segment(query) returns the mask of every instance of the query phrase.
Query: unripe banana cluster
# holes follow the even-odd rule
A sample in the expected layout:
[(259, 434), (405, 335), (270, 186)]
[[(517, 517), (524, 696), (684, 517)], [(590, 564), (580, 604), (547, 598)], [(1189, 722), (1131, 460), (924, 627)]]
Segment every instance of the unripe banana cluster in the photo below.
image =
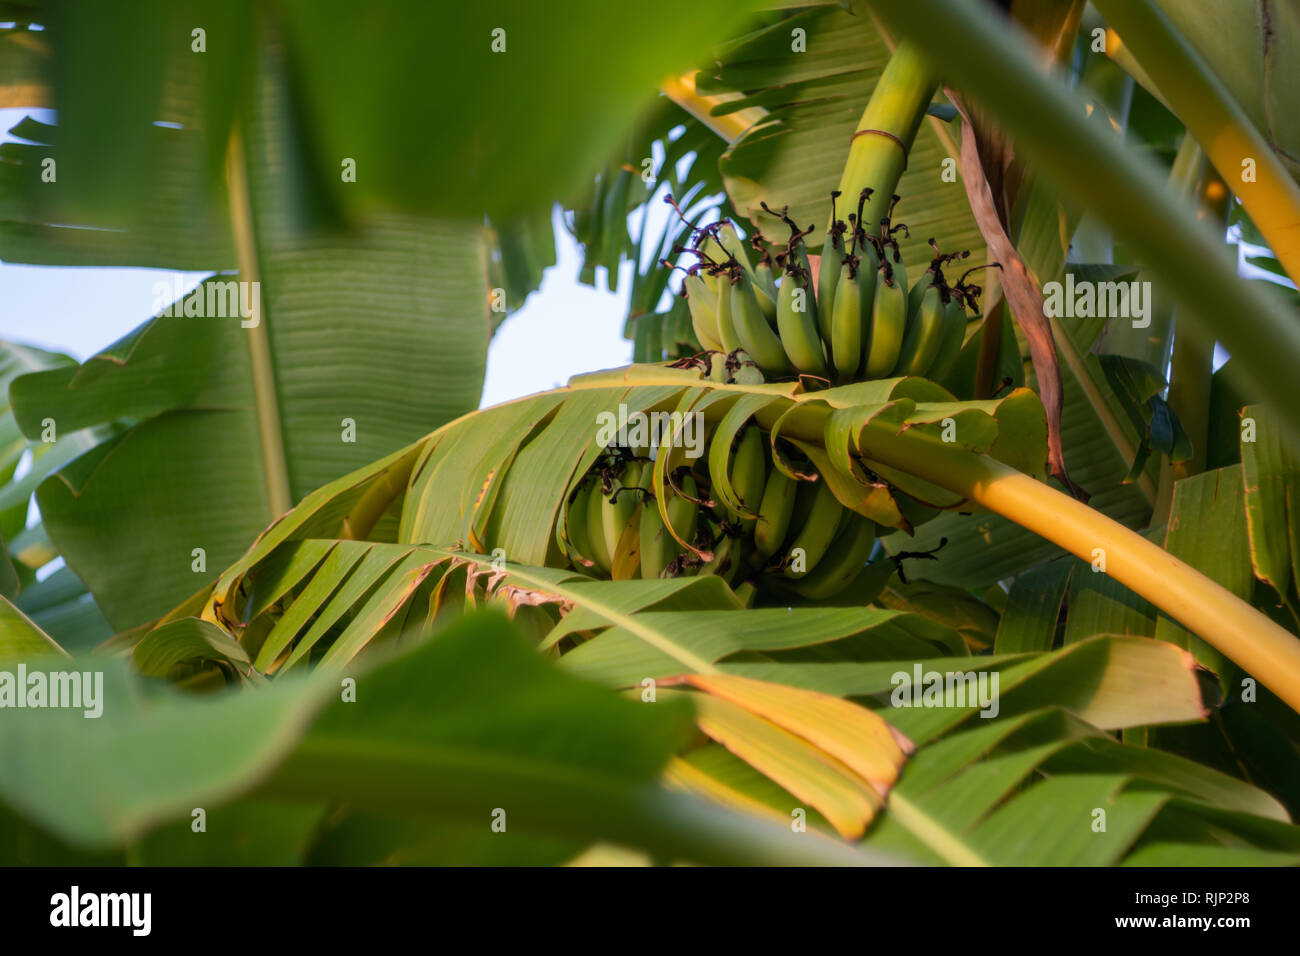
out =
[(887, 557), (867, 565), (876, 543), (877, 527), (874, 521), (845, 508), (810, 466), (796, 470), (773, 459), (767, 435), (751, 423), (730, 442), (711, 441), (702, 457), (662, 471), (663, 481), (656, 495), (653, 461), (625, 448), (607, 449), (571, 489), (562, 523), (561, 545), (575, 568), (587, 574), (621, 580), (714, 574), (735, 586), (746, 580), (765, 590), (819, 601), (836, 596), (862, 575), (881, 576), (881, 585), (894, 568)]
[(968, 308), (975, 312), (980, 288), (965, 281), (972, 270), (950, 285), (942, 268), (970, 252), (943, 254), (933, 238), (934, 259), (910, 288), (895, 234), (907, 226), (890, 222), (898, 195), (873, 234), (861, 222), (862, 209), (873, 190), (865, 189), (859, 197), (858, 212), (843, 220), (833, 218), (836, 193), (832, 194), (832, 227), (827, 236), (815, 281), (804, 239), (813, 229), (800, 230), (784, 211), (762, 207), (790, 227), (790, 239), (779, 251), (756, 231), (746, 243), (726, 220), (695, 231), (692, 245), (674, 249), (694, 256), (683, 285), (695, 337), (706, 350), (723, 354), (736, 366), (755, 365), (765, 380), (795, 377), (828, 385), (915, 375), (941, 381), (953, 367), (963, 344)]

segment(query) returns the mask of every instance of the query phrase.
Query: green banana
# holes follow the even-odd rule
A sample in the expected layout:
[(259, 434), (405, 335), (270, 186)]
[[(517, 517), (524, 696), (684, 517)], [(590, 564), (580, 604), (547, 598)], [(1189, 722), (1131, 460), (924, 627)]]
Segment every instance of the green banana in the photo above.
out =
[(865, 378), (865, 359), (872, 332), (875, 300), (879, 283), (879, 261), (874, 245), (868, 242), (860, 258), (858, 280), (860, 300), (859, 312), (861, 327), (859, 338), (862, 345), (859, 362), (858, 378)]
[(593, 562), (592, 551), (588, 529), (589, 501), (594, 486), (585, 479), (573, 493), (569, 500), (566, 511), (565, 536), (569, 545), (569, 558), (575, 567), (582, 568)]
[(779, 550), (788, 533), (798, 491), (798, 482), (788, 476), (775, 466), (769, 470), (758, 512), (758, 518), (754, 532), (754, 540), (757, 552), (766, 562)]
[(712, 559), (700, 566), (698, 576), (714, 575), (721, 577), (730, 584), (743, 564), (738, 557), (738, 546), (739, 538), (723, 534), (719, 531), (715, 531), (715, 540)]
[[(683, 470), (676, 482), (680, 493), (672, 495), (667, 504), (667, 511), (673, 530), (682, 541), (693, 542), (695, 537), (697, 520), (699, 511), (699, 492), (697, 483), (689, 470)], [(674, 541), (674, 550), (677, 547)]]
[[(810, 497), (806, 520), (795, 526), (796, 531), (787, 551), (787, 557), (791, 559), (784, 571), (785, 576), (794, 579), (802, 578), (816, 568), (833, 541), (846, 512), (825, 481), (821, 479), (814, 484), (800, 483), (799, 495)], [(798, 548), (802, 550), (803, 567), (801, 571), (794, 570), (795, 552)]]
[(708, 381), (720, 384), (726, 384), (731, 377), (726, 367), (726, 356), (721, 352), (714, 352), (709, 358), (709, 371), (707, 376)]
[(690, 313), (691, 325), (696, 337), (704, 348), (715, 351), (723, 349), (718, 329), (717, 294), (711, 291), (703, 278), (697, 274), (687, 276), (684, 285), (687, 295), (687, 303)]
[[(770, 260), (765, 255), (755, 267), (753, 279), (759, 298), (760, 306), (764, 308), (764, 313), (770, 324), (775, 327), (776, 312), (778, 289)], [(773, 303), (772, 314), (768, 315), (765, 300)]]
[(824, 250), (820, 261), (817, 294), (818, 303), (817, 310), (818, 329), (824, 342), (831, 342), (831, 322), (836, 291), (841, 274), (844, 256), (844, 247), (841, 239), (837, 236), (826, 244), (831, 248)]
[(756, 297), (753, 283), (742, 273), (731, 287), (731, 318), (741, 345), (765, 373), (784, 374), (790, 372), (790, 365), (780, 338), (769, 325)]
[(876, 285), (870, 326), (871, 330), (864, 357), (865, 379), (880, 379), (890, 375), (898, 361), (907, 324), (907, 291), (905, 274), (901, 263), (884, 263)]
[(665, 337), (664, 346), (671, 346), (666, 350), (671, 354), (693, 355), (702, 350), (703, 346), (693, 331), (693, 321), (687, 302), (676, 300), (670, 312), (666, 330), (672, 334)]
[(732, 224), (727, 223), (717, 231), (717, 243), (724, 252), (723, 259), (733, 258), (741, 265), (746, 277), (753, 286), (755, 299), (764, 317), (770, 324), (774, 325), (776, 310), (774, 278), (769, 267), (767, 271), (767, 283), (760, 274), (760, 263), (755, 262), (750, 244), (740, 239)]
[(855, 513), (850, 514), (816, 567), (793, 585), (793, 589), (804, 597), (815, 600), (827, 599), (841, 592), (858, 577), (865, 567), (876, 542), (875, 526), (873, 521)]
[(766, 440), (761, 429), (750, 425), (741, 435), (727, 468), (731, 481), (731, 485), (740, 509), (724, 506), (730, 518), (741, 525), (741, 529), (748, 535), (754, 535), (754, 525), (758, 523), (758, 511), (763, 501), (763, 490), (767, 483), (767, 457)]
[(850, 584), (854, 603), (860, 606), (874, 602), (887, 586), (896, 570), (894, 563), (888, 555), (883, 553), (875, 560), (870, 562)]
[(832, 224), (823, 245), (819, 268), (818, 287), (819, 328), (825, 340), (830, 341), (830, 318), (841, 265), (845, 255), (846, 246), (844, 240), (846, 225), (837, 220), (835, 213), (835, 201), (840, 194), (837, 190), (831, 193), (832, 215)]
[(602, 495), (601, 528), (604, 537), (606, 553), (610, 555), (612, 568), (614, 558), (618, 553), (619, 542), (628, 524), (631, 520), (641, 496), (636, 490), (642, 482), (643, 462), (631, 461), (626, 464), (610, 496)]
[(747, 274), (752, 276), (755, 268), (755, 264), (751, 255), (751, 247), (741, 239), (730, 221), (724, 221), (713, 234), (714, 240), (723, 252), (721, 259), (733, 258), (740, 264)]
[(586, 528), (588, 542), (591, 550), (588, 556), (595, 562), (596, 567), (608, 575), (612, 569), (612, 555), (607, 546), (605, 534), (603, 530), (604, 508), (607, 503), (601, 489), (599, 476), (587, 498), (587, 515)]
[[(837, 288), (835, 303), (841, 310), (839, 321), (832, 319), (831, 349), (840, 383), (850, 382), (862, 377), (863, 357), (869, 341), (877, 284), (877, 277), (880, 261), (873, 243), (866, 241), (860, 244), (855, 240), (846, 266), (854, 262), (857, 299), (842, 299)], [(838, 352), (835, 345), (837, 334), (839, 342)]]
[(638, 501), (631, 517), (624, 530), (612, 559), (611, 576), (612, 580), (629, 580), (639, 577), (640, 567), (640, 524), (645, 505)]
[[(801, 234), (792, 238), (787, 246), (786, 265), (786, 272), (794, 272), (805, 277), (807, 281), (811, 280), (812, 270), (806, 246)], [(791, 222), (791, 229), (796, 228)]]
[(732, 289), (724, 278), (720, 286), (717, 301), (717, 312), (718, 338), (724, 352), (730, 353), (742, 347), (733, 319), (733, 304)]
[(945, 306), (938, 287), (931, 285), (921, 295), (917, 308), (909, 317), (900, 355), (892, 374), (896, 376), (924, 376), (931, 368), (944, 341)]
[[(680, 552), (678, 544), (665, 525), (657, 504), (647, 501), (642, 512), (639, 531), (640, 539), (640, 570), (642, 579), (659, 578)], [(694, 479), (689, 472), (684, 472), (678, 482), (682, 494), (671, 495), (665, 506), (672, 527), (683, 540), (693, 540), (698, 507), (694, 498), (698, 497), (698, 489)]]
[(967, 322), (966, 313), (956, 298), (952, 298), (944, 305), (943, 316), (943, 340), (927, 374), (932, 380), (939, 381), (947, 376), (955, 364), (964, 343)]
[(786, 274), (778, 291), (777, 322), (781, 344), (794, 367), (800, 372), (827, 378), (829, 373), (826, 363), (825, 352), (819, 332), (816, 306), (812, 288), (806, 282), (801, 284), (797, 275)]
[(853, 260), (849, 259), (843, 264), (835, 292), (829, 342), (831, 359), (840, 382), (851, 381), (858, 370), (862, 356), (863, 307), (862, 276)]
[(743, 510), (734, 516), (740, 523), (746, 534), (752, 534), (756, 524), (767, 481), (768, 469), (766, 442), (762, 431), (754, 426), (749, 426), (742, 433), (730, 466), (731, 485)]
[(754, 298), (759, 307), (760, 312), (770, 331), (776, 332), (776, 314), (777, 308), (775, 296), (776, 289), (774, 284), (772, 293), (768, 292), (762, 285), (759, 280), (750, 280), (753, 288)]
[(933, 286), (935, 275), (933, 268), (928, 268), (911, 288), (908, 294), (907, 306), (909, 315), (915, 314), (918, 308), (922, 297), (927, 290)]
[(662, 518), (655, 503), (647, 500), (642, 512), (639, 527), (640, 573), (641, 579), (658, 579), (675, 553), (672, 538), (666, 532)]

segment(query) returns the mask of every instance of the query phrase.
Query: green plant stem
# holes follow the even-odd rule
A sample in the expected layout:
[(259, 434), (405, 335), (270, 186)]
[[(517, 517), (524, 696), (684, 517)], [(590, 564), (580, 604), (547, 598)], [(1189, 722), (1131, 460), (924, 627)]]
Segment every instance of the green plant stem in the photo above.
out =
[[(271, 353), (265, 304), (258, 295), (257, 324), (246, 329), (268, 504), (273, 518), (278, 518), (293, 506)], [(230, 214), (241, 282), (260, 283), (250, 197), (247, 183), (246, 158), (240, 133), (237, 128), (231, 135), (227, 166)]]
[[(1152, 0), (1095, 0), (1095, 5), (1112, 26), (1190, 132), (1200, 142), (1220, 175), (1232, 185), (1251, 217), (1290, 276), (1300, 280), (1300, 187), (1222, 82)], [(1243, 180), (1243, 161), (1254, 160), (1254, 182)]]
[(1300, 712), (1300, 640), (1234, 594), (1141, 536), (1080, 502), (989, 457), (965, 452), (953, 445), (895, 430), (890, 425), (871, 423), (861, 433), (858, 444), (864, 458), (898, 468), (962, 496), (1042, 536), (1089, 563), (1104, 555), (1105, 572), (1206, 640)]
[(899, 42), (878, 81), (853, 136), (839, 188), (841, 216), (847, 218), (845, 210), (855, 212), (859, 195), (865, 187), (875, 191), (863, 209), (863, 218), (869, 232), (873, 231), (887, 211), (906, 165), (907, 157), (939, 84), (939, 77), (928, 60), (912, 42)]
[[(1234, 264), (1223, 257), (1222, 236), (1213, 236), (1169, 193), (1153, 163), (1126, 151), (1086, 118), (1080, 101), (1037, 65), (1022, 41), (983, 5), (953, 0), (870, 0), (881, 19), (897, 31), (925, 43), (926, 50), (961, 87), (995, 112), (1056, 182), (1127, 238), (1134, 252), (1175, 291), (1187, 317), (1207, 335), (1220, 339), (1256, 384), (1280, 407), (1300, 407), (1300, 325), (1279, 312), (1267, 296), (1236, 275)], [(1287, 421), (1293, 436), (1300, 426), (1291, 416)]]

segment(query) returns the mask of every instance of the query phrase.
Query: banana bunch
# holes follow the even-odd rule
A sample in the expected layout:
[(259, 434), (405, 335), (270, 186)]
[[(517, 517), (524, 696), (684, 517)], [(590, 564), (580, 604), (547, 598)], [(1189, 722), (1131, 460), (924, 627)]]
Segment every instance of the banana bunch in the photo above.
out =
[(797, 470), (774, 459), (766, 433), (751, 423), (737, 432), (716, 430), (701, 457), (689, 464), (678, 458), (656, 472), (656, 462), (623, 448), (607, 448), (570, 489), (557, 531), (558, 542), (574, 568), (594, 576), (621, 580), (713, 574), (735, 586), (745, 581), (770, 594), (818, 601), (833, 598), (855, 583), (868, 601), (883, 586), (894, 565), (885, 557), (868, 564), (877, 542), (876, 523), (844, 507), (808, 463)]
[(813, 228), (800, 230), (786, 213), (762, 207), (789, 227), (791, 236), (778, 254), (757, 230), (744, 242), (727, 221), (696, 229), (690, 247), (676, 246), (673, 252), (696, 257), (689, 267), (664, 264), (687, 272), (681, 291), (687, 301), (692, 331), (705, 350), (731, 357), (741, 353), (767, 380), (796, 377), (815, 386), (916, 375), (941, 380), (951, 371), (964, 342), (968, 309), (975, 312), (981, 288), (965, 281), (974, 268), (950, 285), (942, 269), (951, 262), (969, 257), (969, 252), (942, 254), (934, 239), (929, 240), (935, 257), (911, 286), (894, 234), (908, 227), (891, 222), (898, 195), (873, 234), (862, 221), (862, 211), (873, 190), (864, 189), (847, 221), (835, 218), (836, 192), (832, 194), (832, 227), (824, 243), (818, 271), (814, 272), (804, 240)]

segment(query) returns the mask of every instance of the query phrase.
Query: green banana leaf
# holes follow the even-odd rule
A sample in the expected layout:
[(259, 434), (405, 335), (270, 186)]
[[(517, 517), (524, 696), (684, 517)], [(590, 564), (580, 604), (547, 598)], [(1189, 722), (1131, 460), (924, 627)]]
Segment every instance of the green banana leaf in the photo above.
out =
[[(406, 634), (437, 634), (449, 619), (478, 604), (502, 603), (564, 669), (629, 692), (693, 699), (702, 733), (745, 769), (728, 769), (688, 747), (668, 770), (673, 784), (770, 817), (779, 794), (785, 820), (797, 806), (838, 835), (855, 839), (893, 809), (891, 785), (907, 776), (906, 751), (978, 720), (979, 706), (903, 709), (890, 707), (893, 675), (921, 664), (996, 672), (1004, 688), (999, 717), (1011, 718), (1049, 706), (1064, 706), (1093, 728), (1118, 729), (1201, 720), (1206, 713), (1188, 653), (1163, 641), (1083, 634), (1059, 650), (973, 658), (959, 633), (920, 614), (848, 606), (747, 609), (720, 579), (706, 578), (595, 582), (577, 571), (532, 566), (554, 555), (557, 513), (571, 481), (594, 457), (596, 412), (621, 403), (631, 408), (699, 408), (714, 421), (738, 407), (775, 427), (805, 434), (819, 407), (828, 449), (857, 422), (893, 415), (919, 435), (938, 417), (960, 416), (970, 445), (1041, 466), (1045, 453), (1018, 398), (996, 403), (930, 403), (935, 386), (903, 380), (800, 395), (793, 386), (702, 386), (691, 372), (650, 367), (579, 377), (568, 388), (473, 414), (399, 453), (320, 490), (265, 533), (246, 556), (225, 573), (201, 606), (190, 604), (156, 632), (218, 624), (234, 639), (218, 668), (275, 677), (308, 664), (330, 673)], [(945, 836), (904, 808), (905, 829), (948, 863), (985, 859), (976, 849), (954, 851)], [(170, 677), (181, 676), (214, 657), (208, 639)], [(833, 704), (849, 697), (881, 719), (871, 722), (859, 707), (836, 713)], [(871, 728), (893, 727), (908, 744), (873, 738)], [(836, 736), (832, 727), (861, 726), (851, 741)], [(1110, 779), (1107, 800), (1123, 787)]]
[[(323, 191), (311, 198), (316, 213), (355, 223), (398, 211), (429, 216), (512, 216), (536, 211), (540, 202), (572, 194), (630, 125), (645, 96), (664, 76), (687, 67), (714, 42), (738, 30), (757, 2), (706, 8), (679, 0), (655, 11), (666, 23), (691, 22), (690, 30), (645, 30), (644, 11), (587, 0), (569, 4), (561, 17), (546, 7), (516, 0), (489, 8), (450, 8), (404, 0), (362, 14), (344, 3), (288, 3), (271, 9), (247, 0), (147, 0), (113, 11), (53, 0), (40, 12), (50, 56), (42, 62), (44, 83), (15, 105), (47, 106), (52, 96), (62, 113), (66, 203), (81, 210), (149, 223), (151, 210), (144, 202), (166, 168), (155, 121), (173, 122), (195, 133), (187, 150), (197, 177), (186, 184), (188, 197), (204, 207), (212, 200), (231, 127), (261, 96), (250, 74), (264, 45), (272, 44), (289, 69), (285, 77), (291, 99), (302, 106), (296, 128), (302, 142), (312, 144), (300, 172)], [(427, 149), (429, 130), (454, 148)], [(200, 23), (205, 32), (201, 57), (191, 31)], [(344, 158), (356, 161), (351, 181), (340, 174)], [(442, 55), (427, 55), (436, 37)]]
[[(503, 843), (515, 832), (584, 843), (601, 837), (668, 857), (707, 862), (863, 863), (881, 859), (822, 840), (808, 840), (660, 788), (654, 782), (659, 769), (689, 733), (689, 707), (665, 702), (650, 709), (558, 672), (536, 656), (500, 617), (481, 616), (444, 631), (439, 638), (350, 672), (356, 694), (351, 700), (335, 674), (325, 671), (256, 690), (197, 696), (146, 688), (115, 659), (96, 659), (94, 669), (103, 672), (104, 714), (93, 722), (67, 710), (25, 710), (0, 724), (0, 799), (66, 843), (102, 849), (137, 840), (164, 822), (190, 817), (194, 808), (218, 808), (237, 793), (288, 804), (289, 836), (303, 834), (292, 807), (315, 808), (339, 800), (355, 811), (432, 820), (432, 833), (451, 820), (492, 833), (495, 820), (504, 828)], [(177, 850), (153, 846), (160, 857), (175, 859)], [(277, 840), (265, 852), (272, 857), (284, 845)], [(251, 826), (246, 806), (237, 811)], [(215, 812), (208, 828), (223, 822)]]
[[(59, 467), (112, 434), (117, 423), (65, 437), (62, 442), (46, 442), (40, 437), (29, 440), (23, 435), (9, 401), (9, 387), (17, 377), (40, 371), (71, 368), (77, 363), (69, 356), (7, 341), (0, 344), (0, 436), (0, 593), (52, 639), (73, 652), (84, 650), (111, 636), (112, 630), (84, 585), (65, 566), (37, 581), (37, 573), (56, 556), (41, 518), (31, 507), (34, 491), (42, 480)], [(16, 475), (25, 458), (28, 463), (21, 478)]]
[[(237, 591), (260, 595), (246, 613), (248, 624), (230, 631), (259, 655), (257, 665), (277, 674), (302, 658), (303, 642), (313, 642), (317, 673), (346, 673), (352, 655), (414, 633), (441, 633), (443, 623), (475, 605), (501, 605), (526, 622), (544, 654), (559, 654), (560, 668), (651, 701), (690, 697), (709, 743), (687, 747), (666, 778), (680, 788), (774, 820), (806, 807), (809, 821), (851, 839), (880, 815), (880, 807), (847, 785), (852, 773), (827, 774), (826, 761), (870, 762), (874, 752), (857, 736), (849, 743), (835, 736), (859, 712), (850, 710), (828, 726), (825, 694), (863, 703), (925, 754), (936, 740), (982, 734), (979, 703), (907, 710), (891, 706), (898, 672), (976, 670), (999, 676), (998, 724), (1042, 714), (1042, 707), (1066, 707), (1070, 728), (1024, 768), (1024, 780), (1049, 788), (1038, 799), (1057, 798), (1035, 766), (1080, 735), (1105, 741), (1099, 730), (1200, 720), (1205, 712), (1190, 655), (1170, 644), (1138, 638), (1101, 635), (1051, 652), (971, 657), (957, 634), (916, 614), (870, 608), (745, 609), (717, 577), (615, 582), (594, 581), (574, 572), (503, 564), (485, 556), (397, 545), (311, 539), (287, 542), (240, 578)], [(1103, 807), (1127, 785), (1166, 788), (1166, 799), (1191, 799), (1193, 814), (1210, 806), (1232, 805), (1245, 816), (1287, 821), (1279, 804), (1244, 783), (1180, 759), (1127, 747), (1084, 762), (1104, 787)], [(965, 849), (953, 849), (953, 824), (930, 820), (928, 809), (889, 790), (883, 820), (869, 832), (868, 842), (901, 826), (908, 837), (902, 855), (925, 862), (1014, 862), (1014, 855), (995, 854), (977, 837)], [(351, 544), (365, 549), (358, 568), (372, 560), (383, 570), (355, 592), (348, 589), (355, 579), (329, 563), (329, 556)], [(988, 811), (1004, 798), (1007, 782), (992, 765), (969, 773), (991, 785)], [(1108, 863), (1122, 860), (1127, 842), (1096, 848)], [(1179, 830), (1188, 845), (1200, 840), (1190, 825)], [(416, 567), (428, 586), (412, 585)], [(899, 786), (913, 778), (909, 760)], [(1260, 848), (1278, 846), (1271, 836)]]
[[(96, 598), (116, 631), (155, 619), (210, 580), (210, 574), (236, 557), (265, 524), (311, 489), (416, 438), (430, 427), (476, 407), (481, 387), (488, 336), (486, 260), (480, 226), (394, 214), (376, 217), (349, 233), (302, 238), (294, 227), (296, 167), (282, 160), (302, 152), (275, 63), (264, 57), (260, 110), (247, 122), (253, 249), (260, 271), (260, 319), (211, 314), (229, 303), (215, 294), (235, 277), (217, 276), (172, 306), (170, 289), (155, 290), (177, 314), (157, 316), (83, 365), (23, 376), (11, 388), (16, 416), (28, 437), (38, 437), (47, 418), (56, 421), (59, 437), (52, 453), (84, 443), (81, 431), (121, 418), (132, 419), (131, 428), (94, 447), (41, 485), (37, 498), (51, 541)], [(270, 362), (254, 370), (251, 339), (264, 339)], [(193, 305), (205, 315), (184, 314)]]
[(865, 845), (930, 863), (1021, 865), (1140, 865), (1149, 859), (1177, 856), (1186, 862), (1249, 865), (1294, 863), (1300, 850), (1300, 829), (1290, 824), (1280, 805), (1254, 788), (1189, 761), (1156, 751), (1126, 746), (1060, 710), (1040, 710), (952, 735), (920, 751), (892, 796), (890, 812)]

